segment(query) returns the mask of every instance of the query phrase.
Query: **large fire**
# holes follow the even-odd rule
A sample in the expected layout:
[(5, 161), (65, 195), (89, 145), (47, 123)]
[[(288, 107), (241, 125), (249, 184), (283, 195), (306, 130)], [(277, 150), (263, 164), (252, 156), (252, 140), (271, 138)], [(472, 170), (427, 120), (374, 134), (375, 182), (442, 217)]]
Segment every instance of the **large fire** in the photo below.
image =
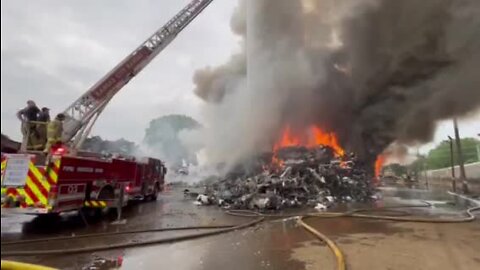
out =
[(378, 155), (375, 164), (375, 177), (378, 178), (380, 176), (381, 172), (382, 169), (385, 161), (385, 157), (382, 155)]
[(279, 139), (274, 146), (274, 152), (281, 148), (294, 146), (298, 146), (313, 147), (322, 145), (331, 147), (335, 152), (335, 154), (342, 157), (345, 153), (344, 149), (341, 147), (335, 134), (323, 131), (322, 129), (318, 127), (313, 125), (308, 128), (305, 133), (298, 133), (292, 132), (291, 128), (287, 125), (284, 129)]

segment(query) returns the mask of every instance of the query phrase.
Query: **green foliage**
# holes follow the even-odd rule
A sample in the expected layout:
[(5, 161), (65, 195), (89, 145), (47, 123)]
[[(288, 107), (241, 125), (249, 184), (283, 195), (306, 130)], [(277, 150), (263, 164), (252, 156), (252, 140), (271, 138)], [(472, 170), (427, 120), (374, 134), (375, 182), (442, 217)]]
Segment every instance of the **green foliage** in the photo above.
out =
[[(450, 167), (451, 165), (451, 158), (450, 141), (444, 141), (435, 148), (430, 151), (427, 158), (427, 163), (428, 169), (436, 169)], [(465, 164), (479, 161), (477, 151), (477, 146), (480, 142), (479, 140), (472, 138), (465, 138), (461, 139), (461, 143), (463, 152), (463, 156)], [(454, 164), (458, 166), (458, 157), (457, 148), (455, 142), (453, 142), (453, 154)]]
[(82, 146), (82, 150), (90, 151), (97, 153), (116, 153), (124, 155), (133, 155), (136, 151), (138, 149), (135, 143), (122, 139), (124, 138), (114, 141), (103, 140), (100, 136), (94, 136), (86, 139)]
[(390, 164), (384, 167), (383, 170), (384, 174), (387, 171), (391, 171), (395, 176), (399, 176), (406, 175), (407, 173), (407, 167), (399, 164), (397, 163), (393, 163), (395, 164)]
[(179, 137), (180, 132), (186, 130), (192, 130), (202, 127), (199, 123), (192, 118), (184, 115), (167, 115), (151, 120), (148, 127), (145, 132), (144, 144), (148, 146), (154, 151), (158, 152), (161, 156), (174, 163), (181, 163), (182, 159), (192, 163), (196, 163), (193, 153), (184, 144)]

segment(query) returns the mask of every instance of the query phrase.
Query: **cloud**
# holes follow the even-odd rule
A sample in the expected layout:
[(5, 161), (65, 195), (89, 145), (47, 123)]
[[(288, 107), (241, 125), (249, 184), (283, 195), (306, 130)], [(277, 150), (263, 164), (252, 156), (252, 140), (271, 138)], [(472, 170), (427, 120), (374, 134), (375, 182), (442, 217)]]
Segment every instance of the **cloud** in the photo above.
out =
[[(16, 139), (20, 138), (19, 124), (15, 117), (16, 110), (24, 106), (27, 99), (35, 99), (40, 106), (50, 106), (53, 113), (61, 111), (82, 94), (150, 35), (191, 0), (165, 0), (161, 1), (147, 0), (112, 0), (94, 1), (60, 0), (29, 1), (25, 0), (5, 0), (1, 2), (1, 110), (2, 132)], [(109, 139), (117, 139), (121, 137), (140, 142), (150, 119), (167, 114), (187, 114), (201, 121), (207, 112), (202, 111), (203, 102), (193, 94), (194, 86), (191, 79), (195, 70), (210, 66), (215, 67), (227, 61), (231, 54), (239, 51), (239, 38), (230, 30), (232, 12), (238, 1), (215, 1), (141, 73), (114, 98), (95, 125), (93, 133)], [(476, 136), (480, 131), (479, 116), (460, 125), (462, 136)], [(446, 122), (440, 125), (434, 140), (441, 141), (451, 129), (451, 123)], [(237, 28), (237, 32), (246, 31)]]
[[(144, 0), (133, 1), (121, 0), (90, 1), (52, 0), (40, 1), (1, 1), (1, 95), (2, 99), (1, 108), (2, 132), (16, 139), (20, 138), (19, 124), (15, 117), (16, 111), (25, 105), (26, 99), (35, 99), (40, 106), (52, 107), (52, 114), (62, 111), (175, 14), (191, 0), (166, 0), (162, 1)], [(191, 78), (195, 69), (206, 65), (217, 64), (228, 58), (230, 53), (238, 44), (230, 30), (229, 21), (236, 1), (215, 1), (199, 16), (148, 66), (115, 97), (106, 109), (93, 129), (93, 133), (111, 139), (125, 138), (140, 142), (149, 119), (163, 115), (174, 113), (186, 114), (200, 119), (199, 107), (202, 103), (193, 95)]]

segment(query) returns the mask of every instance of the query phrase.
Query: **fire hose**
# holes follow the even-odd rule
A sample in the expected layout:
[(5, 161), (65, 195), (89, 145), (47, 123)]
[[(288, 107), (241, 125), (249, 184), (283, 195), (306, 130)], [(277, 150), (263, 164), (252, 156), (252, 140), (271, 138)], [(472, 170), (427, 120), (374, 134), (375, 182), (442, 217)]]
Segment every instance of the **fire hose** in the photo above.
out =
[(307, 224), (304, 220), (310, 218), (334, 218), (343, 217), (358, 218), (382, 220), (405, 222), (439, 223), (461, 223), (474, 221), (476, 218), (473, 212), (480, 210), (480, 206), (469, 208), (465, 210), (466, 217), (458, 218), (427, 218), (415, 217), (389, 216), (366, 214), (362, 214), (368, 212), (378, 212), (386, 210), (403, 214), (406, 212), (395, 210), (399, 208), (413, 208), (430, 207), (433, 205), (425, 201), (425, 204), (419, 205), (402, 205), (378, 208), (372, 208), (360, 209), (344, 212), (334, 212), (312, 213), (299, 216), (297, 215), (271, 215), (245, 210), (236, 210), (228, 211), (230, 215), (250, 217), (259, 216), (278, 218), (297, 217), (299, 225), (312, 234), (318, 239), (326, 244), (335, 257), (336, 259), (336, 270), (346, 270), (346, 265), (343, 253), (334, 241), (311, 226)]
[(432, 204), (426, 203), (422, 205), (404, 205), (376, 208), (357, 209), (352, 211), (338, 212), (308, 213), (304, 215), (287, 214), (268, 214), (245, 210), (227, 210), (226, 214), (245, 217), (257, 217), (252, 221), (238, 225), (227, 225), (205, 226), (166, 228), (143, 230), (135, 230), (119, 232), (88, 234), (76, 236), (47, 238), (4, 242), (1, 246), (11, 245), (15, 245), (38, 242), (44, 242), (62, 240), (68, 240), (92, 237), (102, 237), (116, 235), (166, 231), (204, 229), (218, 229), (213, 231), (199, 233), (153, 240), (149, 240), (127, 243), (115, 244), (91, 247), (51, 250), (6, 251), (2, 251), (1, 256), (26, 256), (81, 253), (101, 251), (114, 249), (136, 247), (157, 244), (169, 243), (197, 239), (203, 237), (216, 235), (242, 229), (259, 224), (267, 218), (282, 218), (297, 217), (298, 222), (304, 229), (312, 234), (321, 241), (326, 243), (336, 259), (336, 269), (341, 270), (347, 269), (343, 254), (339, 247), (329, 238), (305, 222), (306, 219), (313, 218), (334, 218), (343, 217), (408, 222), (439, 223), (455, 223), (470, 222), (476, 219), (473, 212), (480, 210), (480, 206), (472, 207), (465, 210), (466, 217), (458, 218), (436, 218), (410, 217), (395, 215), (387, 215), (369, 214), (369, 212), (377, 212), (388, 211), (402, 214), (406, 214), (398, 208), (430, 207)]
[[(197, 239), (203, 237), (216, 235), (246, 228), (257, 224), (263, 221), (265, 217), (260, 217), (252, 221), (242, 224), (234, 226), (227, 225), (225, 226), (210, 226), (192, 227), (170, 228), (166, 228), (140, 231), (143, 232), (170, 231), (177, 230), (184, 230), (220, 228), (220, 229), (213, 231), (166, 238), (153, 240), (149, 240), (127, 243), (115, 244), (92, 247), (77, 248), (69, 249), (63, 249), (18, 251), (2, 251), (1, 256), (29, 256), (42, 255), (65, 254), (70, 254), (92, 252), (115, 249), (124, 248), (144, 246), (148, 245), (169, 243)], [(68, 237), (45, 238), (41, 241), (49, 241), (61, 239), (74, 239), (92, 237), (98, 237), (98, 234), (91, 234), (87, 235)], [(124, 232), (106, 233), (100, 234), (103, 236), (108, 236), (112, 235), (138, 233), (138, 231), (128, 231)], [(15, 241), (3, 243), (1, 244), (4, 245), (20, 244), (36, 240), (27, 240), (23, 241)]]
[(51, 270), (55, 270), (55, 268), (52, 268), (44, 266), (30, 264), (18, 262), (3, 260), (1, 262), (1, 269), (4, 270)]

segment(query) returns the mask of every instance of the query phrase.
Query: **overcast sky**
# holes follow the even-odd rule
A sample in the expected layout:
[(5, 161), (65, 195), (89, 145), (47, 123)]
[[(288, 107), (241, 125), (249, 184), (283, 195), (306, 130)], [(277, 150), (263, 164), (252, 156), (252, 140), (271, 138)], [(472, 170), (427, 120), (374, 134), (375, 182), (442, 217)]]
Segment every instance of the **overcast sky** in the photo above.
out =
[[(46, 0), (42, 1), (26, 0), (1, 0), (1, 132), (15, 139), (20, 139), (19, 123), (15, 116), (16, 111), (24, 106), (27, 99), (34, 99), (40, 107), (46, 106), (52, 108), (52, 115), (62, 111), (149, 36), (189, 2), (189, 0), (82, 0)], [(215, 1), (142, 72), (136, 77), (113, 99), (96, 124), (92, 133), (110, 139), (125, 138), (137, 142), (141, 141), (149, 121), (158, 116), (176, 113), (189, 115), (201, 121), (202, 101), (193, 94), (192, 74), (196, 69), (209, 65), (217, 65), (225, 61), (231, 53), (239, 48), (238, 38), (230, 32), (230, 17), (237, 1), (233, 0)], [(476, 136), (480, 131), (480, 113), (476, 113), (468, 119), (460, 122), (461, 136)], [(448, 134), (453, 134), (451, 121), (439, 125), (435, 139), (435, 143), (445, 139)], [(429, 149), (431, 145), (421, 148)]]
[[(120, 61), (187, 4), (191, 0), (102, 0), (49, 0), (42, 1), (9, 0), (1, 2), (1, 108), (2, 132), (16, 139), (20, 138), (19, 123), (15, 116), (16, 111), (25, 105), (27, 99), (35, 100), (38, 106), (46, 106), (52, 109), (51, 115), (62, 111)], [(159, 55), (111, 101), (93, 129), (93, 133), (109, 139), (124, 138), (139, 142), (143, 137), (145, 128), (152, 118), (168, 114), (178, 113), (190, 115), (198, 119), (202, 101), (194, 96), (192, 78), (194, 70), (209, 65), (216, 65), (225, 61), (238, 46), (238, 38), (230, 32), (230, 17), (237, 1), (215, 1)]]

